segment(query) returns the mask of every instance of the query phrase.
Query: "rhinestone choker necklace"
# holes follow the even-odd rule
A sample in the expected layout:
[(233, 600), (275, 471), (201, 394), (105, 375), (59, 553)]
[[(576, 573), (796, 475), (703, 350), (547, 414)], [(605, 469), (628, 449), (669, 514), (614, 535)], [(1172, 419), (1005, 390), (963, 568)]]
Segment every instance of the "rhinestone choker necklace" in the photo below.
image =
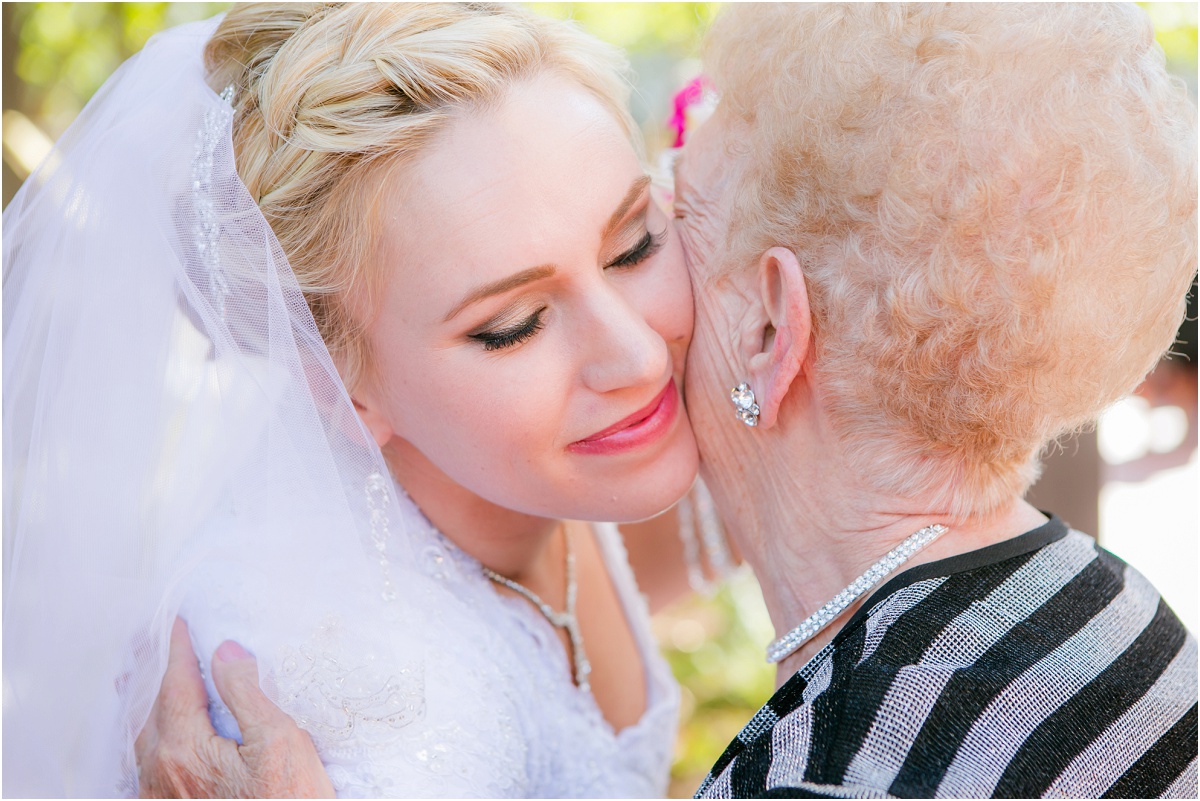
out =
[(564, 524), (563, 530), (566, 549), (566, 608), (561, 612), (555, 611), (535, 593), (519, 583), (481, 565), (482, 571), (487, 578), (508, 588), (530, 601), (553, 626), (565, 630), (571, 643), (576, 686), (590, 693), (590, 685), (588, 677), (592, 669), (584, 651), (582, 634), (577, 620), (576, 611), (577, 584), (575, 570), (575, 559), (570, 535)]
[(818, 634), (860, 597), (911, 557), (949, 530), (944, 526), (935, 523), (912, 534), (802, 623), (769, 645), (767, 649), (767, 661), (772, 664), (780, 662)]

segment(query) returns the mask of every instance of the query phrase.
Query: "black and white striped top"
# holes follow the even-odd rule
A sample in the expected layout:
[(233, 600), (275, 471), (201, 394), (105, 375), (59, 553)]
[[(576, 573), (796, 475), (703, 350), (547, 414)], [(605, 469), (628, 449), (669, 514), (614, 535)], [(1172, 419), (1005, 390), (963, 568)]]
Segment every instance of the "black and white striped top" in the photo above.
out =
[(914, 567), (885, 584), (830, 643), (779, 689), (729, 746), (698, 791), (697, 797), (1179, 797), (1197, 796), (1197, 644), (1144, 576), (1056, 519), (1017, 538), (978, 551)]

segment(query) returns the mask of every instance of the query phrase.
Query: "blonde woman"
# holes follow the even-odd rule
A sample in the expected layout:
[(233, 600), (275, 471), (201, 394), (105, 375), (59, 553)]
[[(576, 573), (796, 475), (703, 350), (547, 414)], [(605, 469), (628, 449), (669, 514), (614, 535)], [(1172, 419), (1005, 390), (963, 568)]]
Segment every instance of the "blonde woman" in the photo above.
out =
[[(221, 641), (233, 636), (257, 655), (269, 696), (308, 731), (340, 795), (653, 796), (665, 792), (679, 693), (650, 635), (647, 611), (615, 526), (570, 520), (640, 521), (670, 506), (694, 483), (697, 453), (681, 398), (683, 360), (693, 327), (690, 287), (677, 238), (638, 158), (619, 55), (571, 26), (513, 7), (481, 5), (238, 4), (222, 18), (159, 35), (104, 87), (4, 215), (5, 794), (106, 796), (139, 790), (132, 747), (160, 684), (175, 613), (181, 611), (202, 654), (216, 732), (239, 736), (214, 679), (246, 653)], [(682, 561), (657, 565), (652, 543), (638, 563), (661, 578), (645, 590), (661, 598), (685, 575)]]
[[(1171, 343), (1196, 269), (1196, 113), (1179, 82), (1168, 77), (1145, 15), (1133, 5), (968, 4), (888, 5), (747, 4), (725, 10), (710, 36), (709, 66), (722, 99), (716, 113), (687, 144), (678, 170), (676, 214), (694, 277), (696, 328), (688, 359), (687, 396), (707, 482), (731, 535), (758, 575), (779, 638), (766, 651), (779, 666), (779, 689), (719, 759), (697, 795), (711, 797), (1196, 797), (1197, 643), (1145, 578), (1062, 521), (1023, 502), (1043, 447), (1133, 389)], [(264, 731), (287, 731), (289, 723), (265, 719)]]

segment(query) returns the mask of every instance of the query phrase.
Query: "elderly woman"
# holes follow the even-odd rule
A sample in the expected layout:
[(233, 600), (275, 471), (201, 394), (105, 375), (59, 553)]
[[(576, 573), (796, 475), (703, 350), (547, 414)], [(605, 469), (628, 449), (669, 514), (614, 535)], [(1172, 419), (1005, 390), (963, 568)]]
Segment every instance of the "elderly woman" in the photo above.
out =
[[(713, 797), (1195, 796), (1197, 644), (1144, 578), (1058, 518), (1044, 516), (1021, 499), (1038, 473), (1038, 453), (1133, 389), (1171, 343), (1196, 266), (1196, 175), (1194, 111), (1178, 84), (1167, 77), (1146, 18), (1133, 6), (974, 5), (874, 6), (740, 5), (725, 11), (710, 36), (709, 66), (723, 99), (715, 116), (690, 140), (678, 168), (676, 212), (696, 281), (696, 330), (688, 361), (687, 399), (703, 457), (702, 471), (732, 537), (759, 577), (779, 638), (767, 651), (779, 665), (779, 689), (719, 759), (698, 795)], [(288, 726), (254, 698), (252, 661), (221, 667), (247, 719), (264, 721), (245, 753), (222, 752), (257, 792), (304, 792), (316, 768), (298, 769), (299, 748), (269, 747), (271, 767), (256, 761)], [(150, 741), (184, 732), (163, 703), (143, 751), (145, 777), (166, 773)], [(177, 669), (168, 687), (187, 685)]]
[[(1196, 643), (1144, 578), (1058, 518), (1047, 519), (1021, 499), (1037, 474), (1040, 449), (1132, 390), (1170, 344), (1196, 264), (1195, 111), (1165, 72), (1148, 23), (1134, 6), (960, 5), (928, 6), (761, 6), (732, 9), (711, 32), (711, 63), (723, 102), (689, 146), (679, 170), (678, 216), (697, 277), (697, 325), (688, 365), (688, 401), (702, 454), (702, 471), (737, 543), (757, 573), (780, 639), (768, 651), (780, 664), (780, 689), (723, 755), (700, 790), (710, 798), (767, 794), (1039, 797), (1196, 795)], [(733, 381), (754, 390), (753, 427), (740, 425), (714, 387)], [(856, 610), (847, 602), (930, 538), (933, 542)]]

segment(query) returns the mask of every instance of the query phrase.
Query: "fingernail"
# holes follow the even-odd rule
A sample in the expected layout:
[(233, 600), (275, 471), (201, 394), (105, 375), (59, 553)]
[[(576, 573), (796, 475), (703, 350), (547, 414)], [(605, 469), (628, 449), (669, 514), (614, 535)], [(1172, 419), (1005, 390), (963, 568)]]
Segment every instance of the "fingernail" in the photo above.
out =
[(249, 658), (251, 655), (241, 645), (234, 641), (230, 640), (226, 640), (219, 646), (214, 655), (217, 660), (221, 662), (229, 662)]

